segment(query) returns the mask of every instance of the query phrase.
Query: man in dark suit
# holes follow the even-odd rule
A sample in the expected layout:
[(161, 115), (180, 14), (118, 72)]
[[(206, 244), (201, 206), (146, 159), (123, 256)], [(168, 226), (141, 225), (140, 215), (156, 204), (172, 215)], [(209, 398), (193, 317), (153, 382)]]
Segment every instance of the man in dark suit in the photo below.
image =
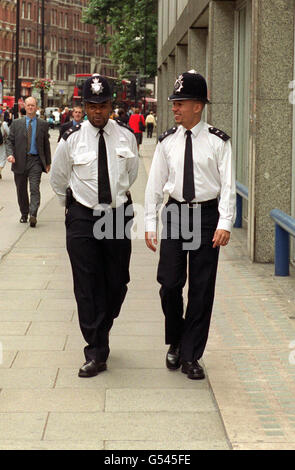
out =
[[(30, 97), (25, 100), (26, 117), (14, 120), (10, 127), (10, 132), (6, 148), (7, 159), (12, 165), (17, 192), (18, 202), (21, 214), (20, 223), (26, 223), (30, 214), (29, 222), (31, 227), (35, 227), (37, 222), (37, 213), (40, 203), (40, 185), (42, 172), (49, 173), (51, 162), (51, 153), (49, 139), (49, 126), (47, 122), (36, 117), (37, 103), (35, 98)], [(30, 187), (30, 199), (28, 193), (28, 179)]]
[(72, 114), (73, 120), (71, 120), (61, 125), (60, 132), (59, 136), (58, 141), (59, 142), (65, 132), (73, 126), (74, 126), (81, 123), (83, 116), (83, 111), (81, 106), (75, 106), (73, 109)]

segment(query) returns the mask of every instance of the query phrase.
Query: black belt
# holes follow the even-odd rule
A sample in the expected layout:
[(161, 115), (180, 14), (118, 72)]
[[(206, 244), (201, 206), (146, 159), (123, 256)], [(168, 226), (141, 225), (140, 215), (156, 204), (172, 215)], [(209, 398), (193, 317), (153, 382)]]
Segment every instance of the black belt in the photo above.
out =
[(209, 207), (213, 206), (217, 207), (218, 205), (218, 200), (217, 198), (205, 201), (195, 202), (189, 202), (183, 201), (181, 202), (169, 196), (168, 203), (174, 203), (178, 205), (182, 205), (184, 204), (191, 208), (192, 208), (198, 205), (199, 204), (203, 207)]
[(38, 154), (29, 154), (31, 153), (27, 154), (27, 156), (32, 157), (37, 157), (40, 155)]

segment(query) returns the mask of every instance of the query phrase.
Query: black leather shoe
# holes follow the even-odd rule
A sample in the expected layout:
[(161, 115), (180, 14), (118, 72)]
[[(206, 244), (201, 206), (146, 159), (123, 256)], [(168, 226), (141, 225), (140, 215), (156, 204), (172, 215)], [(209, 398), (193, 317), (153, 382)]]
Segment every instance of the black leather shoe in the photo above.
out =
[(37, 223), (37, 218), (35, 216), (31, 215), (29, 220), (30, 224), (31, 227), (35, 227)]
[(20, 219), (20, 223), (27, 223), (28, 219), (27, 216), (23, 216), (23, 214)]
[(203, 369), (200, 365), (196, 359), (195, 361), (191, 362), (187, 362), (183, 361), (182, 364), (182, 372), (186, 374), (187, 374), (188, 378), (195, 380), (200, 380), (205, 378), (204, 370)]
[(171, 370), (175, 370), (179, 368), (180, 366), (180, 347), (178, 346), (170, 345), (169, 349), (166, 356), (166, 364), (167, 368)]
[(99, 373), (106, 370), (107, 366), (105, 362), (99, 362), (92, 360), (85, 362), (81, 368), (80, 369), (78, 375), (80, 377), (91, 377), (95, 376)]

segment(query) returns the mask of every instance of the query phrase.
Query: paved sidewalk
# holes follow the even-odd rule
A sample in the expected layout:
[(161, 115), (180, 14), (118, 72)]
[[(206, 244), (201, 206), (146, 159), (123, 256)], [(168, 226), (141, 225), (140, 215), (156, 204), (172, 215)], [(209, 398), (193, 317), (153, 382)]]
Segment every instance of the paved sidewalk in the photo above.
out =
[[(26, 228), (20, 238), (10, 231), (15, 243), (11, 250), (0, 262), (0, 340), (3, 346), (3, 363), (0, 368), (0, 449), (206, 449), (295, 449), (295, 366), (289, 362), (290, 342), (295, 340), (295, 308), (294, 277), (283, 279), (273, 277), (273, 265), (252, 265), (245, 254), (245, 234), (235, 229), (231, 244), (222, 251), (218, 274), (216, 298), (208, 346), (203, 361), (207, 377), (205, 381), (192, 381), (179, 371), (170, 372), (165, 367), (164, 327), (156, 280), (158, 254), (148, 251), (143, 240), (134, 240), (131, 267), (131, 280), (126, 300), (111, 332), (111, 352), (107, 371), (91, 379), (78, 379), (77, 372), (84, 359), (82, 339), (78, 324), (69, 263), (65, 249), (64, 211), (49, 193), (47, 205), (40, 214), (36, 229)], [(141, 152), (139, 176), (132, 190), (133, 200), (141, 205), (155, 141), (145, 139)]]
[[(11, 170), (11, 164), (7, 162), (2, 172), (3, 178), (0, 182), (0, 225), (1, 229), (0, 244), (0, 259), (8, 252), (27, 229), (27, 224), (19, 224), (20, 213), (17, 201), (13, 172)], [(49, 183), (49, 175), (42, 173), (41, 184), (41, 199), (40, 210), (41, 212), (54, 195)], [(52, 153), (53, 154), (57, 145), (57, 139), (59, 135), (59, 129), (50, 130), (50, 141)]]

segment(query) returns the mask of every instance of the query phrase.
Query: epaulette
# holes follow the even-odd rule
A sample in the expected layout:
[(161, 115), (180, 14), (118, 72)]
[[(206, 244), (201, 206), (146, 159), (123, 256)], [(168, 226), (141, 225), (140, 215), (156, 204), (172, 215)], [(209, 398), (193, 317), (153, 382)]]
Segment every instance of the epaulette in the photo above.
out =
[(63, 139), (66, 140), (67, 140), (69, 136), (73, 134), (73, 133), (77, 131), (81, 128), (81, 124), (77, 124), (70, 127), (67, 131), (66, 130), (62, 136)]
[(167, 137), (170, 135), (174, 134), (177, 130), (177, 126), (173, 126), (175, 127), (169, 129), (159, 136), (159, 142), (161, 142)]
[(117, 124), (118, 124), (123, 127), (127, 129), (133, 133), (134, 135), (134, 130), (127, 124), (119, 119), (116, 119)]
[(210, 133), (216, 135), (216, 136), (221, 138), (225, 142), (230, 139), (230, 136), (229, 136), (224, 132), (216, 128), (212, 127), (210, 127), (209, 130)]

